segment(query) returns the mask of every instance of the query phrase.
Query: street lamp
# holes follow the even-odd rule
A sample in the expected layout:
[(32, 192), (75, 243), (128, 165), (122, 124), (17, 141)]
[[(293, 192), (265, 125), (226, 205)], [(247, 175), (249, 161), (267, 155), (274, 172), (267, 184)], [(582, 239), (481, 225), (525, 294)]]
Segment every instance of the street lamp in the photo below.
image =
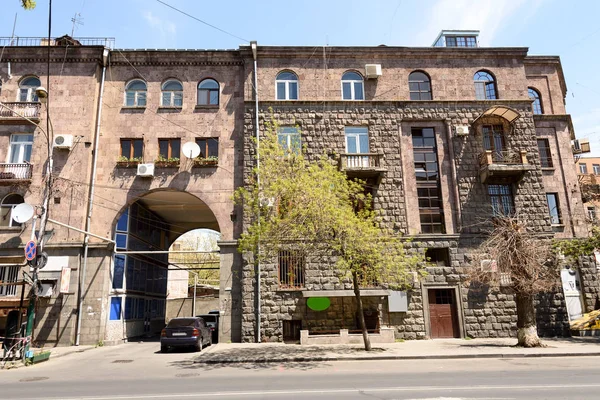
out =
[(48, 91), (42, 86), (41, 86), (36, 89), (36, 94), (40, 102), (45, 104), (47, 103), (48, 95)]

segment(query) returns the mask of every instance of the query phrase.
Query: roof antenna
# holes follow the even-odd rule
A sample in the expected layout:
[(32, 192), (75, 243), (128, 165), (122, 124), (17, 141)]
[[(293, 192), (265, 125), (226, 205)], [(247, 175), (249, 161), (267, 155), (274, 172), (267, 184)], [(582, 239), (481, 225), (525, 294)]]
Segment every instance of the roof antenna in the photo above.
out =
[(76, 28), (76, 25), (83, 26), (84, 24), (83, 19), (84, 19), (81, 15), (81, 13), (75, 13), (74, 17), (72, 18), (71, 19), (72, 24), (73, 22), (71, 36), (72, 37), (74, 36), (74, 32)]

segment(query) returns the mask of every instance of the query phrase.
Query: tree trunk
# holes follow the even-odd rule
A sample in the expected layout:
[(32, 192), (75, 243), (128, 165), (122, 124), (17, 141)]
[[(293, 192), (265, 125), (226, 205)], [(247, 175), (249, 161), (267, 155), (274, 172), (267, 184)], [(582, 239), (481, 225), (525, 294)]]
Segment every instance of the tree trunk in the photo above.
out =
[(371, 351), (371, 346), (368, 334), (364, 317), (362, 301), (360, 293), (360, 289), (358, 281), (358, 277), (357, 272), (353, 271), (352, 273), (353, 281), (353, 288), (355, 296), (357, 303), (357, 310), (360, 327), (362, 331), (365, 349), (367, 351)]
[(516, 294), (517, 317), (518, 339), (518, 346), (529, 347), (541, 347), (542, 345), (537, 333), (537, 329), (535, 317), (534, 299), (532, 294)]

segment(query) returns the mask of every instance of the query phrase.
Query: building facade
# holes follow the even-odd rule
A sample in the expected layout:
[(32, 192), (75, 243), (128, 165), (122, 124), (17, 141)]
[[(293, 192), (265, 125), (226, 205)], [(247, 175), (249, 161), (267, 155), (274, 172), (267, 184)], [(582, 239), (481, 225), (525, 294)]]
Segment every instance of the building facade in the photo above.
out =
[[(233, 191), (246, 183), (254, 163), (257, 108), (260, 132), (271, 116), (280, 122), (282, 144), (301, 143), (310, 158), (329, 153), (350, 176), (366, 180), (385, 227), (416, 239), (412, 242), (437, 265), (428, 269), (429, 275), (407, 292), (394, 293), (375, 286), (365, 289), (366, 317), (370, 331), (386, 331), (396, 338), (475, 337), (507, 337), (515, 334), (516, 309), (512, 294), (460, 283), (471, 251), (481, 241), (495, 213), (517, 212), (528, 220), (533, 233), (567, 239), (588, 234), (572, 151), (573, 127), (564, 103), (566, 88), (559, 57), (529, 56), (526, 48), (478, 48), (476, 32), (444, 31), (432, 48), (380, 47), (241, 47), (235, 50), (116, 50), (83, 41), (63, 40), (27, 46), (6, 45), (0, 64), (0, 157), (6, 157), (0, 171), (1, 222), (0, 281), (16, 284), (0, 287), (0, 306), (4, 311), (27, 308), (29, 285), (18, 285), (30, 271), (23, 257), (23, 246), (32, 236), (32, 221), (19, 224), (12, 218), (12, 208), (23, 202), (38, 206), (43, 204), (47, 138), (54, 143), (49, 218), (71, 227), (50, 223), (53, 234), (45, 246), (49, 263), (39, 273), (46, 290), (38, 301), (34, 340), (52, 345), (119, 343), (136, 336), (156, 332), (163, 328), (169, 266), (167, 250), (181, 234), (200, 227), (220, 232), (220, 341), (255, 341), (259, 335), (265, 341), (297, 340), (301, 330), (314, 334), (357, 328), (350, 288), (328, 265), (282, 258), (262, 267), (260, 308), (256, 297), (257, 277), (250, 259), (237, 253), (237, 242), (247, 217), (232, 202)], [(570, 314), (564, 292), (539, 296), (538, 319), (541, 334), (566, 334)], [(580, 309), (589, 311), (598, 295), (596, 266), (587, 264), (581, 274)], [(292, 282), (282, 279), (281, 268), (302, 268), (302, 279)], [(328, 297), (330, 308), (317, 312), (306, 305), (314, 297)], [(34, 89), (47, 85), (49, 106), (38, 103)], [(60, 292), (62, 270), (70, 270), (70, 286)], [(196, 143), (201, 154), (190, 150)]]

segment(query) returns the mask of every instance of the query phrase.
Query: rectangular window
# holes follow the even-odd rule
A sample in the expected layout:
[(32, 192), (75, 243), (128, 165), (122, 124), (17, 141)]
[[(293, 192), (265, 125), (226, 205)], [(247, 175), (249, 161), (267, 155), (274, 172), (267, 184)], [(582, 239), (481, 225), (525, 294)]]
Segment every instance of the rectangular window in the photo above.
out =
[(544, 168), (549, 168), (553, 167), (553, 164), (549, 144), (549, 139), (537, 139), (538, 148), (540, 157), (541, 165)]
[(305, 281), (305, 259), (304, 255), (297, 251), (289, 250), (280, 250), (278, 256), (278, 263), (279, 281), (280, 287), (287, 288), (300, 288), (304, 287)]
[(115, 289), (123, 289), (123, 280), (125, 268), (126, 259), (126, 255), (114, 255), (113, 281), (112, 288)]
[[(5, 283), (16, 283), (18, 280), (19, 266), (8, 266), (6, 267), (0, 267), (0, 282)], [(0, 296), (16, 296), (17, 292), (17, 285), (12, 286), (10, 285), (0, 285)]]
[(143, 139), (121, 139), (121, 156), (126, 158), (130, 160), (135, 159), (141, 160), (143, 156)]
[(587, 164), (585, 163), (580, 163), (579, 166), (579, 170), (580, 174), (587, 174)]
[(512, 187), (509, 185), (488, 185), (488, 193), (491, 199), (492, 211), (492, 215), (495, 217), (512, 216), (515, 212), (514, 201), (512, 191)]
[(593, 206), (588, 206), (587, 209), (588, 219), (593, 222), (596, 221), (596, 208)]
[(110, 320), (120, 320), (121, 318), (121, 314), (122, 302), (121, 297), (111, 297), (110, 312)]
[(205, 159), (210, 157), (218, 158), (218, 138), (197, 138), (196, 143), (200, 148), (200, 153), (199, 158), (203, 158)]
[(161, 158), (166, 159), (175, 159), (173, 158), (180, 159), (180, 149), (181, 139), (177, 138), (171, 139), (159, 139), (159, 154)]
[(14, 163), (18, 164), (23, 163), (28, 163), (31, 161), (31, 157), (33, 141), (33, 134), (13, 134), (10, 138), (10, 146), (8, 160), (9, 163)]
[(428, 261), (439, 266), (450, 266), (450, 262), (449, 249), (447, 248), (428, 248), (425, 254), (427, 261)]
[(420, 217), (421, 233), (444, 233), (445, 229), (440, 182), (435, 132), (433, 128), (412, 128), (412, 137), (414, 165), (417, 184), (417, 191)]
[(286, 153), (300, 154), (301, 150), (301, 137), (300, 133), (296, 127), (281, 127), (278, 132), (278, 141), (280, 145)]
[(558, 195), (557, 193), (547, 193), (546, 195), (550, 218), (551, 218), (551, 224), (557, 225), (562, 223), (561, 219), (561, 215), (559, 206)]
[(476, 37), (472, 36), (447, 36), (446, 39), (446, 47), (476, 47)]
[(600, 164), (593, 164), (593, 173), (596, 175), (600, 175)]
[(368, 127), (345, 127), (346, 147), (346, 153), (349, 155), (347, 159), (347, 167), (353, 168), (360, 167), (369, 167), (369, 156), (352, 156), (352, 154), (369, 154), (369, 146)]

